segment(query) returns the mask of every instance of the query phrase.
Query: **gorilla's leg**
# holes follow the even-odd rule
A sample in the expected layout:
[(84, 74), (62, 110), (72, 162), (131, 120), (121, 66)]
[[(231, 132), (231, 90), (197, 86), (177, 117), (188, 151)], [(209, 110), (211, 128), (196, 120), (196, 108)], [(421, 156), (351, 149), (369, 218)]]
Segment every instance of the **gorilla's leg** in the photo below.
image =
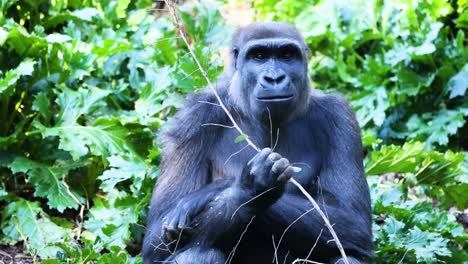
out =
[(223, 264), (226, 262), (226, 258), (224, 254), (220, 250), (198, 246), (194, 247), (190, 247), (179, 250), (172, 256), (165, 260), (163, 263), (192, 264)]

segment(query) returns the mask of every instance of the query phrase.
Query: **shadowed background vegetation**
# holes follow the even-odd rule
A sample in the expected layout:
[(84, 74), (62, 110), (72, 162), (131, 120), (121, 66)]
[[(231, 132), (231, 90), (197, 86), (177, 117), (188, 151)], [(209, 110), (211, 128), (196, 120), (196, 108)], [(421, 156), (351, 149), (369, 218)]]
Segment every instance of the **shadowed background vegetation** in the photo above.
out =
[[(141, 263), (139, 253), (151, 191), (157, 178), (160, 152), (155, 134), (181, 105), (186, 94), (203, 88), (206, 82), (176, 32), (162, 5), (148, 0), (23, 0), (0, 0), (0, 254), (0, 260), (7, 260), (22, 251), (31, 255), (30, 262), (54, 263)], [(464, 263), (468, 262), (466, 225), (468, 221), (468, 160), (466, 153), (468, 146), (468, 63), (467, 33), (468, 27), (468, 1), (414, 0), (291, 1), (254, 0), (249, 2), (231, 1), (190, 1), (179, 7), (191, 42), (212, 80), (223, 70), (223, 58), (236, 22), (276, 20), (291, 22), (302, 31), (311, 51), (309, 72), (315, 88), (345, 95), (355, 110), (363, 132), (363, 141), (368, 151), (365, 164), (372, 195), (375, 263)]]

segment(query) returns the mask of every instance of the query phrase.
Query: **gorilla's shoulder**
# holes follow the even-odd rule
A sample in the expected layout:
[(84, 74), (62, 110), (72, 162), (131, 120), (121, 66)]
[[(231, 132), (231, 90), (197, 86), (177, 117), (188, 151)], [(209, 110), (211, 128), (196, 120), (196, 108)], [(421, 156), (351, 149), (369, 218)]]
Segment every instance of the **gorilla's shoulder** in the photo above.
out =
[(331, 114), (343, 114), (347, 116), (349, 115), (354, 116), (353, 112), (349, 104), (344, 97), (339, 94), (335, 93), (327, 93), (323, 91), (314, 89), (311, 93), (311, 100), (310, 107), (312, 111), (319, 109)]
[[(191, 94), (186, 97), (184, 105), (177, 112), (168, 122), (160, 135), (165, 140), (171, 139), (178, 140), (187, 139), (187, 140), (205, 135), (207, 133), (215, 133), (214, 129), (219, 128), (209, 124), (226, 124), (226, 117), (216, 98), (212, 92), (208, 90), (203, 90)], [(226, 96), (223, 90), (217, 91), (222, 98)]]
[(318, 118), (328, 122), (333, 122), (333, 127), (337, 128), (341, 127), (347, 130), (356, 130), (359, 126), (354, 113), (346, 99), (340, 95), (336, 93), (326, 93), (322, 91), (314, 89), (311, 94), (311, 98), (309, 106), (309, 110), (312, 115)]

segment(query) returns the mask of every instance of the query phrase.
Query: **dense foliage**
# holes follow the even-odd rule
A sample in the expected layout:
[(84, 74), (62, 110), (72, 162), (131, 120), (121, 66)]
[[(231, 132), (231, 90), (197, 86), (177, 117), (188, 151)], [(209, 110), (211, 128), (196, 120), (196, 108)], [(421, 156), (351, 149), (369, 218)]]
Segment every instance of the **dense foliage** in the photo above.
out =
[[(138, 255), (149, 198), (158, 173), (159, 151), (156, 132), (181, 103), (184, 95), (204, 86), (205, 81), (177, 35), (170, 19), (149, 0), (104, 0), (96, 1), (44, 0), (34, 1), (0, 0), (0, 245), (22, 245), (25, 251), (50, 263), (111, 263), (141, 262)], [(318, 1), (314, 4), (298, 1), (255, 0), (252, 4), (259, 19), (291, 21), (301, 29), (311, 50), (310, 74), (316, 88), (341, 93), (349, 98), (363, 129), (363, 141), (369, 151), (366, 167), (373, 200), (376, 263), (428, 263), (433, 262), (462, 263), (468, 260), (466, 241), (468, 237), (461, 224), (456, 222), (455, 213), (465, 210), (468, 204), (468, 163), (464, 153), (468, 147), (468, 102), (466, 94), (468, 86), (468, 53), (466, 37), (468, 26), (468, 1), (418, 0), (402, 1)], [(226, 46), (233, 27), (226, 26), (220, 12), (227, 4), (204, 1), (180, 8), (193, 47), (213, 79), (223, 70), (219, 49)]]

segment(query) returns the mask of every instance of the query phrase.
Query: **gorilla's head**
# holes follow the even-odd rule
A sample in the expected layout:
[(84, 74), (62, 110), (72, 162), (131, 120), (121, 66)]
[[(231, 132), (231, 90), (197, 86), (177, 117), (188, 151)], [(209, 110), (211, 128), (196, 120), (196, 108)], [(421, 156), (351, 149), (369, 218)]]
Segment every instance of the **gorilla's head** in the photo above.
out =
[(233, 38), (231, 50), (231, 69), (232, 77), (230, 89), (231, 97), (239, 104), (241, 109), (259, 119), (266, 119), (269, 110), (274, 121), (284, 121), (306, 108), (310, 92), (310, 83), (307, 73), (307, 47), (299, 31), (291, 24), (276, 22), (267, 23), (253, 23), (237, 31)]

